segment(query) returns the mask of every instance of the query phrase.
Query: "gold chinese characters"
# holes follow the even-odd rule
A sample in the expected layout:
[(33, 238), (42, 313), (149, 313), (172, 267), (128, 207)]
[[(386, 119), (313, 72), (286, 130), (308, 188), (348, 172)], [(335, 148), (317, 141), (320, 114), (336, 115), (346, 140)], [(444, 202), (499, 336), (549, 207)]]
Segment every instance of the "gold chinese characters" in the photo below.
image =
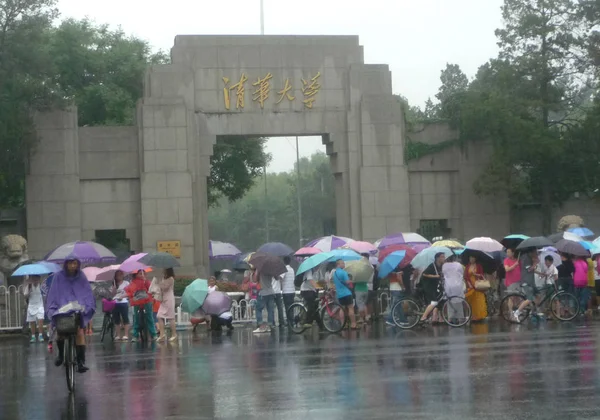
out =
[[(245, 103), (245, 85), (249, 78), (242, 72), (240, 79), (234, 84), (230, 84), (230, 78), (226, 77), (222, 77), (224, 85), (223, 89), (225, 110), (232, 110), (231, 98), (235, 95), (235, 109), (244, 109)], [(305, 79), (301, 79), (302, 84), (301, 91), (303, 95), (303, 103), (305, 108), (312, 109), (321, 88), (320, 79), (321, 74), (319, 72), (311, 78)], [(270, 95), (273, 76), (269, 71), (264, 77), (260, 77), (251, 85), (255, 88), (252, 93), (252, 101), (258, 103), (262, 110)], [(292, 102), (297, 98), (294, 95), (294, 88), (290, 79), (286, 78), (282, 89), (277, 91), (278, 98), (274, 104), (279, 104), (285, 100)]]

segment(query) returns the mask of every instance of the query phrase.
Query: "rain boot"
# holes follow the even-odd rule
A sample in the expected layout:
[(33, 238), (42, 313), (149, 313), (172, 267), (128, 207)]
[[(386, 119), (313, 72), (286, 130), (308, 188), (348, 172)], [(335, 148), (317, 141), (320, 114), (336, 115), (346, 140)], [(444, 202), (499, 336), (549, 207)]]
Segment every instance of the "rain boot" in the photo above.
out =
[(85, 350), (86, 350), (84, 345), (78, 345), (76, 346), (77, 366), (77, 371), (80, 373), (84, 373), (88, 370), (89, 370), (85, 365)]
[(64, 363), (64, 340), (57, 340), (56, 343), (58, 350), (58, 355), (56, 359), (55, 360), (55, 366), (59, 367), (60, 366)]

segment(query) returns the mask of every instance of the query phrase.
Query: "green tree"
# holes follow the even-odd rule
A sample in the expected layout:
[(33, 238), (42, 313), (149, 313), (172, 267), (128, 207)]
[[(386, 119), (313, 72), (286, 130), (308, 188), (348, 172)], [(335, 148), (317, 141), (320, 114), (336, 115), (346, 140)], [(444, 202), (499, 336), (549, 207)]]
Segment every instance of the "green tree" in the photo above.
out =
[(436, 96), (440, 103), (435, 113), (437, 117), (447, 119), (452, 123), (455, 124), (459, 118), (460, 104), (467, 89), (469, 84), (467, 76), (463, 73), (459, 66), (455, 64), (447, 64), (445, 69), (441, 71), (440, 79), (441, 85)]

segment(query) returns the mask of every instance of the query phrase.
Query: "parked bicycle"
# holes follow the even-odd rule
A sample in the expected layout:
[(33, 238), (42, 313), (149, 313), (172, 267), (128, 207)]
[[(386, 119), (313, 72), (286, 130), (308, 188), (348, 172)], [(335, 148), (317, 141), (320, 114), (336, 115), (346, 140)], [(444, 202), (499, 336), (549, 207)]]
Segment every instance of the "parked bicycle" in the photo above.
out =
[[(421, 323), (421, 319), (430, 303), (426, 301), (423, 293), (418, 292), (412, 297), (406, 297), (399, 300), (391, 309), (392, 320), (397, 327), (404, 329), (411, 329)], [(441, 313), (443, 319), (446, 324), (453, 327), (461, 327), (467, 324), (471, 320), (472, 312), (471, 306), (464, 298), (457, 296), (446, 297), (443, 291), (438, 302), (437, 308)], [(433, 316), (434, 310), (428, 315), (427, 321)]]
[[(549, 300), (549, 308), (553, 316), (560, 321), (569, 321), (574, 319), (579, 312), (580, 307), (578, 299), (573, 295), (565, 291), (559, 290), (553, 285), (547, 285), (535, 290), (543, 296), (539, 304), (539, 307), (543, 307), (545, 302)], [(500, 309), (502, 317), (507, 321), (513, 323), (522, 323), (531, 315), (537, 316), (538, 312), (538, 305), (533, 300), (519, 312), (518, 319), (515, 315), (515, 310), (519, 308), (527, 299), (525, 292), (510, 292), (502, 299)], [(520, 289), (527, 285), (523, 284)]]
[[(335, 301), (334, 291), (325, 289), (319, 299), (319, 305), (318, 309), (323, 325), (328, 332), (333, 333), (337, 333), (344, 329), (347, 323), (347, 314), (341, 305)], [(307, 322), (308, 318), (308, 311), (304, 303), (298, 302), (294, 302), (288, 310), (288, 321), (291, 329), (295, 334), (300, 334), (308, 328)]]

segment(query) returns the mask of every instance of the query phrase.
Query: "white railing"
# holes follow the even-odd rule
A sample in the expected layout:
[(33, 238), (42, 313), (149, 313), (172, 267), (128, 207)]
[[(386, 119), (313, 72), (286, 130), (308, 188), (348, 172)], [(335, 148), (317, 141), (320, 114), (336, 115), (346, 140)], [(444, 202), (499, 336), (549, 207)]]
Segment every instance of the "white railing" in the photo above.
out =
[[(26, 307), (22, 286), (0, 286), (0, 331), (10, 331), (21, 330), (24, 326)], [(239, 292), (228, 292), (227, 294), (232, 297), (232, 303), (231, 310), (233, 317), (235, 323), (251, 323), (255, 322), (256, 316), (256, 300), (252, 300), (248, 301), (243, 298), (238, 301), (237, 298), (243, 297), (245, 293)], [(187, 328), (191, 326), (190, 318), (190, 314), (181, 311), (180, 306), (177, 306), (176, 319), (179, 328)], [(379, 292), (378, 301), (378, 308), (381, 315), (388, 310), (389, 302), (389, 295), (387, 291)], [(279, 324), (277, 308), (275, 306), (275, 320)], [(296, 291), (296, 300), (300, 300), (300, 292)], [(266, 308), (263, 311), (263, 319), (267, 319), (266, 312)], [(102, 321), (102, 316), (95, 316), (95, 320)], [(98, 307), (101, 314), (101, 307)]]
[(0, 331), (22, 330), (24, 324), (26, 307), (22, 286), (0, 286)]

